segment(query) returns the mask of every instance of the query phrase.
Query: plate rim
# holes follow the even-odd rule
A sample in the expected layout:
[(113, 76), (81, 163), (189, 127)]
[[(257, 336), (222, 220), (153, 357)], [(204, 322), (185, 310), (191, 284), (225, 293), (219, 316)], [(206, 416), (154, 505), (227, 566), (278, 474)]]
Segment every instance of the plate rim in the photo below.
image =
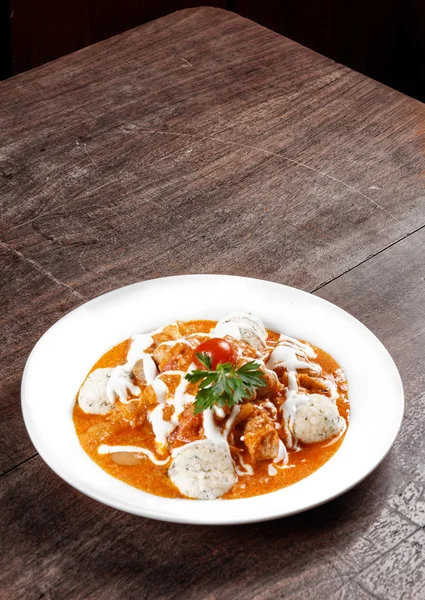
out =
[[(344, 494), (366, 479), (383, 461), (390, 451), (399, 433), (404, 416), (405, 402), (403, 383), (395, 361), (381, 340), (363, 323), (343, 308), (313, 293), (295, 287), (269, 280), (228, 274), (205, 274), (193, 273), (146, 279), (102, 293), (72, 309), (51, 325), (39, 338), (32, 349), (26, 361), (21, 380), (21, 409), (26, 430), (38, 454), (54, 473), (72, 487), (87, 496), (105, 505), (134, 515), (161, 521), (184, 524), (213, 525), (236, 525), (261, 522), (288, 517), (320, 506)], [(310, 502), (288, 511), (275, 510), (261, 516), (249, 515), (228, 519), (225, 514), (220, 519), (209, 517), (207, 509), (205, 517), (201, 518), (179, 513), (166, 514), (162, 511), (157, 511), (151, 507), (147, 508), (130, 505), (121, 500), (111, 500), (102, 496), (101, 492), (97, 493), (86, 489), (70, 478), (67, 473), (59, 473), (56, 467), (51, 463), (50, 458), (39, 441), (35, 425), (30, 418), (29, 409), (26, 404), (28, 374), (39, 347), (48, 334), (71, 316), (85, 309), (88, 305), (92, 306), (103, 299), (130, 289), (141, 288), (154, 282), (165, 282), (201, 279), (209, 279), (246, 280), (254, 283), (270, 285), (280, 289), (294, 290), (308, 297), (312, 297), (341, 312), (374, 338), (389, 361), (397, 380), (399, 402), (397, 424), (392, 426), (393, 431), (390, 443), (378, 461), (344, 488), (317, 501)], [(242, 502), (247, 504), (255, 498), (266, 498), (270, 495), (280, 493), (283, 489), (248, 498), (226, 500), (226, 502)], [(174, 498), (173, 503), (193, 503), (197, 500)], [(139, 490), (154, 499), (158, 496)], [(210, 502), (218, 501), (202, 501), (207, 507)], [(124, 484), (135, 490), (130, 484)]]

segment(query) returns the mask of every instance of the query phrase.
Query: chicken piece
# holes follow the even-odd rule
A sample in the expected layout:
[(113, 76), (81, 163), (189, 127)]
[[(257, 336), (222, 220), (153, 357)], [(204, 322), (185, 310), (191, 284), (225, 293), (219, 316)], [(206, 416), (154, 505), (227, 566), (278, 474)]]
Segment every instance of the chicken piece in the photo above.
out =
[(256, 350), (262, 350), (266, 345), (267, 333), (262, 322), (259, 319), (248, 313), (233, 313), (226, 316), (219, 321), (214, 329), (214, 334), (218, 337), (224, 337), (228, 335), (238, 340), (242, 340)]
[(317, 393), (327, 395), (329, 394), (329, 389), (324, 385), (323, 380), (317, 379), (310, 376), (304, 373), (299, 373), (298, 378), (300, 387), (301, 387), (307, 390), (311, 393)]
[(171, 448), (180, 444), (175, 442), (181, 442), (186, 443), (191, 442), (200, 438), (200, 431), (203, 424), (202, 413), (194, 414), (194, 405), (187, 405), (180, 417), (178, 426), (168, 438), (168, 443)]
[(257, 389), (257, 397), (262, 398), (266, 397), (275, 396), (282, 387), (282, 386), (275, 372), (271, 370), (261, 367), (264, 377), (266, 383), (265, 386)]
[(179, 329), (178, 324), (174, 323), (164, 327), (161, 332), (153, 336), (155, 343), (159, 345), (163, 342), (167, 341), (176, 340), (182, 337)]
[(288, 387), (288, 377), (287, 370), (283, 367), (279, 366), (274, 369), (279, 381), (283, 387)]
[(279, 449), (279, 437), (272, 420), (269, 416), (263, 413), (256, 416), (248, 421), (245, 427), (244, 436), (244, 443), (248, 451), (253, 462), (257, 462), (263, 460), (269, 460), (277, 457)]
[(114, 429), (114, 425), (109, 422), (101, 422), (91, 426), (83, 433), (81, 434), (81, 438), (85, 444), (87, 444), (89, 447), (97, 449), (98, 446), (103, 442), (113, 433)]
[[(236, 347), (241, 358), (238, 361), (238, 366), (242, 365), (251, 360), (255, 360), (258, 356), (257, 350), (248, 343), (241, 339), (236, 339), (229, 335), (225, 335), (224, 339), (229, 342), (232, 346)], [(242, 363), (239, 365), (239, 361)]]
[(117, 403), (114, 409), (107, 418), (107, 420), (115, 424), (129, 425), (134, 428), (136, 427), (140, 427), (146, 422), (147, 414), (146, 405), (138, 399), (125, 404), (126, 403)]
[(144, 371), (144, 363), (143, 359), (138, 359), (135, 363), (132, 370), (133, 375), (136, 380), (136, 383), (139, 387), (147, 384), (146, 379)]
[(160, 371), (163, 371), (165, 366), (169, 360), (171, 356), (173, 347), (166, 344), (162, 343), (155, 349), (152, 355)]
[(153, 357), (160, 371), (163, 372), (169, 370), (187, 370), (192, 360), (193, 354), (193, 349), (189, 343), (177, 342), (175, 344), (171, 345), (164, 343), (158, 346), (153, 353)]
[(140, 400), (141, 404), (149, 408), (150, 408), (158, 403), (158, 401), (154, 388), (150, 385), (142, 389), (140, 397)]
[(242, 423), (243, 423), (253, 414), (255, 410), (253, 404), (249, 403), (245, 403), (240, 405), (240, 409), (234, 421), (233, 426), (235, 427)]

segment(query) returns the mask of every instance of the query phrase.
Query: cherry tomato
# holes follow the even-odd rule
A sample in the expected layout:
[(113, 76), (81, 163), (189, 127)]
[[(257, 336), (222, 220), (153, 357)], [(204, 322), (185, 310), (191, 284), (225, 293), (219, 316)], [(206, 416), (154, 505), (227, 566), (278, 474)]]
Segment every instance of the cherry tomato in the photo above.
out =
[[(238, 355), (235, 347), (225, 340), (221, 338), (212, 338), (202, 343), (195, 349), (194, 353), (206, 353), (212, 358), (212, 369), (215, 370), (218, 364), (229, 362), (235, 365)], [(202, 368), (205, 368), (199, 361), (195, 355), (194, 357), (195, 363)]]

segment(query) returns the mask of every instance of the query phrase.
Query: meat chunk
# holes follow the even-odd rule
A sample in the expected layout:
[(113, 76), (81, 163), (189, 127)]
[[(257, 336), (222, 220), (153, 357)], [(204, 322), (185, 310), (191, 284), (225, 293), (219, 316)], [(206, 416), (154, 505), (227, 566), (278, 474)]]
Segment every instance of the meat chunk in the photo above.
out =
[(140, 401), (142, 405), (149, 407), (156, 405), (158, 401), (157, 398), (154, 388), (150, 385), (149, 385), (141, 389)]
[(133, 367), (132, 372), (138, 386), (141, 386), (146, 385), (146, 379), (144, 371), (144, 363), (143, 359), (138, 359), (140, 360), (137, 360)]
[(117, 403), (112, 413), (108, 416), (108, 420), (115, 424), (128, 425), (134, 428), (142, 426), (146, 421), (147, 416), (146, 407), (140, 400), (135, 400), (126, 404), (122, 403)]
[(304, 373), (300, 373), (298, 377), (300, 387), (301, 387), (307, 390), (311, 393), (318, 393), (326, 395), (330, 394), (328, 388), (324, 385), (323, 380), (318, 379), (310, 376)]
[(163, 343), (158, 346), (153, 353), (153, 357), (160, 371), (163, 372), (169, 370), (187, 370), (192, 360), (193, 350), (189, 343), (178, 342), (171, 345)]
[(234, 421), (234, 427), (235, 427), (244, 422), (252, 415), (255, 411), (253, 404), (249, 403), (244, 403), (240, 405), (240, 409)]
[(238, 353), (240, 357), (237, 364), (240, 366), (251, 360), (255, 360), (258, 356), (257, 351), (249, 344), (243, 340), (234, 339), (232, 336), (227, 335), (223, 337), (227, 341), (238, 350)]
[(177, 427), (169, 437), (168, 442), (171, 447), (180, 445), (178, 442), (188, 443), (200, 438), (200, 431), (203, 423), (202, 414), (200, 413), (195, 415), (193, 405), (188, 405), (180, 416), (179, 423)]
[(160, 333), (154, 335), (154, 340), (156, 344), (159, 344), (166, 341), (175, 340), (181, 338), (181, 334), (177, 323), (173, 323), (164, 327)]
[(249, 452), (251, 458), (254, 463), (263, 460), (275, 459), (278, 455), (279, 447), (279, 436), (269, 416), (263, 413), (256, 416), (247, 422), (244, 433), (244, 443)]
[(274, 371), (265, 368), (261, 368), (265, 381), (265, 386), (257, 389), (257, 397), (262, 398), (266, 397), (275, 396), (279, 390), (282, 386), (279, 381), (278, 377)]

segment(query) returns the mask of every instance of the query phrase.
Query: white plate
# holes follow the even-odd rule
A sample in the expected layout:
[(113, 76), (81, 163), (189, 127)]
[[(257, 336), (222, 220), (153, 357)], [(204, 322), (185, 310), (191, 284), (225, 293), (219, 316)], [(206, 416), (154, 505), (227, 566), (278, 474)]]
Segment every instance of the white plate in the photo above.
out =
[[(85, 494), (108, 505), (137, 515), (173, 522), (205, 524), (230, 524), (260, 521), (290, 515), (321, 504), (345, 492), (366, 477), (382, 460), (395, 440), (403, 415), (403, 388), (397, 368), (385, 348), (368, 329), (348, 313), (322, 299), (296, 289), (262, 280), (218, 275), (190, 275), (146, 281), (113, 291), (84, 304), (64, 317), (48, 330), (35, 346), (27, 362), (22, 381), (22, 406), (25, 423), (33, 443), (43, 459), (60, 477)], [(73, 426), (72, 414), (76, 393), (83, 379), (96, 360), (112, 346), (139, 332), (148, 332), (175, 320), (218, 319), (231, 311), (247, 311), (259, 316), (270, 329), (312, 342), (332, 354), (346, 372), (351, 406), (351, 421), (345, 438), (339, 450), (323, 467), (298, 483), (276, 492), (248, 499), (203, 501), (161, 498), (136, 489), (110, 476), (91, 460), (81, 447)]]

